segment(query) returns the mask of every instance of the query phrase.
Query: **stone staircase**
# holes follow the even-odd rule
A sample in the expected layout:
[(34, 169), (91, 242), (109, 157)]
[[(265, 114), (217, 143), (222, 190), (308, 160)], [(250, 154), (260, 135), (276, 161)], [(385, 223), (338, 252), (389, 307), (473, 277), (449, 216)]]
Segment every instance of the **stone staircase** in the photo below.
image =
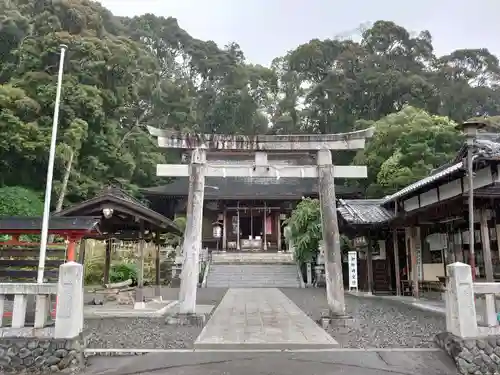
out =
[(213, 253), (207, 281), (207, 287), (224, 287), (241, 288), (264, 287), (301, 287), (301, 283), (292, 253)]

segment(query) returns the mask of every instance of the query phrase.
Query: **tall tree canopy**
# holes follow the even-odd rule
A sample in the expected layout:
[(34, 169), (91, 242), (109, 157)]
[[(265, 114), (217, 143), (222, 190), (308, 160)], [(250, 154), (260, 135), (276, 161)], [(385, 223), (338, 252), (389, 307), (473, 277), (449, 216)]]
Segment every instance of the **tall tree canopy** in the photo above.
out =
[[(180, 27), (176, 19), (147, 14), (131, 18), (115, 17), (98, 3), (86, 0), (11, 0), (0, 3), (0, 127), (3, 136), (0, 142), (0, 186), (21, 186), (36, 191), (44, 189), (55, 95), (60, 43), (68, 45), (63, 86), (54, 187), (54, 205), (60, 207), (66, 202), (88, 198), (109, 183), (120, 183), (129, 190), (162, 183), (155, 175), (156, 164), (175, 159), (177, 155), (159, 150), (145, 130), (145, 125), (184, 130), (237, 134), (288, 133), (322, 133), (347, 131), (373, 123), (378, 132), (366, 151), (357, 155), (354, 162), (368, 164), (371, 178), (366, 183), (373, 195), (387, 193), (425, 174), (442, 162), (458, 147), (459, 137), (452, 129), (452, 124), (474, 116), (500, 115), (499, 60), (484, 48), (457, 50), (445, 56), (434, 55), (431, 34), (426, 31), (414, 35), (401, 26), (389, 21), (378, 21), (364, 30), (360, 40), (314, 39), (275, 59), (269, 68), (248, 63), (239, 45), (233, 42), (223, 46), (194, 38)], [(388, 144), (387, 139), (397, 140), (398, 145)], [(342, 162), (353, 162), (351, 154)], [(426, 157), (417, 158), (421, 151)]]

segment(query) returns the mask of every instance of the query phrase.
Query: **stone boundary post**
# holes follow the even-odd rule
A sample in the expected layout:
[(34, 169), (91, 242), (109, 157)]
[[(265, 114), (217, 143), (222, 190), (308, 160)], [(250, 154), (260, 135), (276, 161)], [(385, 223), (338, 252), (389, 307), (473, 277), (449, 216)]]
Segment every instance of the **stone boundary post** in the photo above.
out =
[(80, 335), (83, 329), (83, 309), (84, 305), (83, 294), (83, 266), (75, 262), (69, 262), (59, 266), (59, 277), (57, 293), (56, 319), (55, 326), (55, 338), (68, 339), (72, 339)]
[(446, 325), (447, 331), (461, 338), (473, 338), (478, 336), (478, 331), (472, 274), (470, 266), (461, 262), (457, 262), (447, 266), (447, 270), (448, 278), (446, 294)]

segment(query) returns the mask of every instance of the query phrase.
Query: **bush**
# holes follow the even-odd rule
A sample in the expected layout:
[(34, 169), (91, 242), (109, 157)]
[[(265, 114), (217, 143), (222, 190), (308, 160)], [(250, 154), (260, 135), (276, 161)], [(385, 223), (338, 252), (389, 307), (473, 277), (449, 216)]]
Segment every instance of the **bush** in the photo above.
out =
[(137, 276), (138, 272), (136, 264), (130, 263), (126, 263), (125, 262), (121, 263), (115, 264), (111, 266), (110, 275), (110, 283), (115, 283), (125, 281), (131, 279), (133, 283), (133, 286), (137, 285)]
[(102, 284), (104, 273), (104, 266), (105, 260), (104, 256), (93, 256), (85, 259), (84, 266), (84, 279), (85, 285), (98, 285)]

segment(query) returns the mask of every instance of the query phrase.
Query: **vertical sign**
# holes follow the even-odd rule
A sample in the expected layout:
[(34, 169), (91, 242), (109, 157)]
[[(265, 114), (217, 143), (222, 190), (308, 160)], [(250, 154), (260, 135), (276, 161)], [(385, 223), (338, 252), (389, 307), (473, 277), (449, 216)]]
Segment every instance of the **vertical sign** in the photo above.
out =
[(417, 266), (418, 280), (421, 281), (423, 280), (423, 274), (422, 253), (422, 249), (421, 232), (420, 227), (416, 227), (415, 230), (415, 242), (416, 262)]
[(358, 290), (358, 281), (357, 260), (357, 252), (355, 251), (349, 251), (348, 254), (348, 258), (349, 280), (349, 290), (353, 289)]

